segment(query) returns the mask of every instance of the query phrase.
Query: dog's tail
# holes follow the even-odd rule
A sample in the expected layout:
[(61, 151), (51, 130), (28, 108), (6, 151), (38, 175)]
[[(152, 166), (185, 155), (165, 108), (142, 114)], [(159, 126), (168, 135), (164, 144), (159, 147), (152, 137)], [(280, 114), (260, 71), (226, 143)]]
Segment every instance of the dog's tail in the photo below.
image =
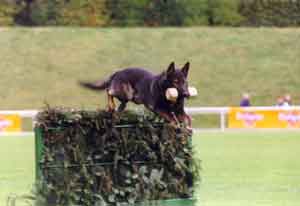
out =
[(92, 82), (86, 82), (80, 81), (79, 84), (84, 87), (89, 89), (96, 90), (103, 90), (109, 87), (109, 82), (111, 81), (107, 80), (103, 80), (105, 81), (100, 80), (98, 81), (90, 83)]

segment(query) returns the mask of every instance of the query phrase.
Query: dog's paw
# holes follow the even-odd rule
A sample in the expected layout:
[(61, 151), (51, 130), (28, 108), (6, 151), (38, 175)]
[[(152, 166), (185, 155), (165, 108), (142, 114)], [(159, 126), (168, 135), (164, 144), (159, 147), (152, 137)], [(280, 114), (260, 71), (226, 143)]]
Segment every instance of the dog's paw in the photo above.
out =
[(187, 126), (186, 129), (191, 135), (193, 132), (193, 128), (189, 126)]
[(192, 136), (193, 132), (193, 131), (192, 127), (186, 126), (181, 128), (181, 132), (185, 133), (187, 136)]

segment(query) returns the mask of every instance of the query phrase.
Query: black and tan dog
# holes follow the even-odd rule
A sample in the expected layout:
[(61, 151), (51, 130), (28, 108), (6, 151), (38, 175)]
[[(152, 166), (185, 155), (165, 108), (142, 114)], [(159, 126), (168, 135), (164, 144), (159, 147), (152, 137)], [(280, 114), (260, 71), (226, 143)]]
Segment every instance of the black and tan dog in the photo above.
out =
[[(181, 69), (175, 69), (175, 65), (173, 61), (169, 66), (167, 70), (158, 75), (156, 75), (142, 68), (129, 68), (118, 71), (111, 75), (107, 80), (101, 81), (97, 81), (93, 83), (84, 82), (80, 82), (81, 85), (87, 88), (95, 90), (106, 90), (108, 99), (108, 110), (113, 112), (116, 107), (114, 100), (116, 97), (121, 103), (118, 108), (119, 112), (123, 111), (129, 101), (139, 104), (143, 104), (147, 108), (156, 113), (168, 121), (173, 123), (184, 122), (191, 128), (191, 120), (184, 110), (184, 104), (185, 98), (189, 97), (187, 78), (190, 65), (188, 61)], [(178, 92), (178, 97), (175, 102), (167, 100), (165, 93), (168, 88), (176, 88)]]

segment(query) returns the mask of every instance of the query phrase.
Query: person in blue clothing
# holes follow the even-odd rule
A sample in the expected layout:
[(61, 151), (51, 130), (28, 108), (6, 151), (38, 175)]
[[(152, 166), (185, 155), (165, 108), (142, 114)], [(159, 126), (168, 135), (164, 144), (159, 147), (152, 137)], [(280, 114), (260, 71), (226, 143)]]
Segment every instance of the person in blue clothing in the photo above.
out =
[(244, 107), (251, 106), (250, 99), (250, 95), (248, 93), (244, 93), (242, 96), (242, 98), (240, 102), (240, 107)]

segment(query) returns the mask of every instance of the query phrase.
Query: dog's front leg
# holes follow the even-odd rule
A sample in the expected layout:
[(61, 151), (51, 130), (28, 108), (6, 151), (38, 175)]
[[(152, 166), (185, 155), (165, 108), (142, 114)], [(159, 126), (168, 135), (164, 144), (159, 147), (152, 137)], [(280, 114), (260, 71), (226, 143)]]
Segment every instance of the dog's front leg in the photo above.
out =
[(192, 130), (192, 124), (191, 117), (184, 112), (178, 115), (178, 117), (179, 121), (185, 123), (187, 125), (187, 129)]
[(170, 125), (171, 125), (175, 128), (177, 129), (180, 128), (180, 124), (179, 120), (175, 114), (174, 112), (169, 113), (167, 112), (157, 112), (160, 116), (170, 123)]
[(160, 111), (155, 112), (161, 117), (167, 121), (171, 123), (175, 123), (176, 125), (176, 121), (172, 115), (167, 113), (168, 112)]

